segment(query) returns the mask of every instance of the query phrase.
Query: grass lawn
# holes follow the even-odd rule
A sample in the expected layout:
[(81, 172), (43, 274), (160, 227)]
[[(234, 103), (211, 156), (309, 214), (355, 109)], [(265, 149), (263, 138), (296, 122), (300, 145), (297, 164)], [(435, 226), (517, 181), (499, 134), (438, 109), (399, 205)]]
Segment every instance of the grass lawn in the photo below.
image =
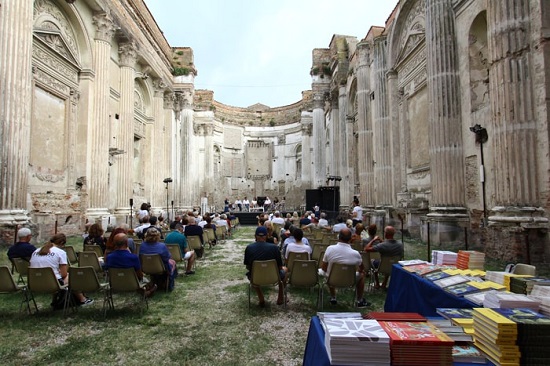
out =
[[(267, 308), (258, 308), (256, 294), (252, 291), (250, 311), (248, 307), (248, 288), (243, 261), (244, 248), (253, 240), (254, 227), (240, 227), (232, 239), (205, 251), (205, 257), (198, 262), (195, 276), (178, 276), (175, 290), (171, 293), (157, 292), (149, 303), (149, 309), (141, 314), (134, 296), (114, 296), (116, 310), (108, 312), (106, 321), (102, 315), (102, 299), (91, 294), (94, 304), (63, 317), (61, 311), (52, 311), (49, 306), (52, 297), (45, 295), (36, 296), (40, 312), (32, 315), (18, 313), (21, 295), (0, 295), (0, 360), (3, 365), (85, 364), (163, 365), (167, 364), (190, 365), (301, 365), (310, 319), (317, 311), (315, 294), (307, 290), (291, 290), (287, 308), (275, 304), (277, 295), (276, 287), (267, 291)], [(406, 259), (427, 258), (426, 244), (406, 239)], [(352, 293), (340, 294), (338, 306), (329, 305), (326, 291), (324, 311), (356, 311), (350, 306)], [(377, 291), (366, 295), (372, 306), (361, 311), (383, 311), (385, 292)], [(79, 251), (82, 247), (81, 238), (71, 238), (69, 242)], [(8, 264), (4, 250), (0, 255), (0, 264)]]

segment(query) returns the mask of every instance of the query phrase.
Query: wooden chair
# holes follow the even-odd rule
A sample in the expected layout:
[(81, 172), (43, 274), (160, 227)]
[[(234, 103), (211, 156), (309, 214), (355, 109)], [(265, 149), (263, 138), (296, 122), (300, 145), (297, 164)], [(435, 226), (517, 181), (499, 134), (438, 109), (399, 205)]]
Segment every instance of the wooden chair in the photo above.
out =
[(154, 279), (155, 276), (165, 277), (165, 291), (168, 292), (169, 290), (169, 286), (170, 276), (169, 269), (166, 269), (162, 260), (161, 256), (158, 254), (143, 254), (139, 256), (140, 258), (143, 273), (149, 275), (151, 282), (155, 282)]
[[(69, 267), (69, 290), (74, 292), (91, 293), (103, 293), (104, 298), (103, 305), (103, 311), (105, 314), (105, 306), (109, 305), (110, 307), (108, 292), (109, 287), (108, 283), (100, 283), (98, 278), (96, 269), (92, 266), (84, 266), (80, 265), (79, 267)], [(76, 306), (72, 308), (76, 311), (77, 307)], [(90, 253), (95, 256), (95, 253), (91, 252)]]
[[(148, 300), (145, 294), (146, 283), (140, 283), (134, 268), (111, 268), (108, 270), (109, 286), (108, 294), (107, 292), (109, 308), (114, 309), (113, 293), (131, 293), (138, 294), (140, 298), (141, 314), (143, 311), (143, 303), (148, 310)], [(104, 315), (106, 318), (107, 311), (107, 307), (104, 307)]]
[[(331, 269), (328, 277), (326, 277), (325, 284), (328, 287), (332, 287), (336, 289), (353, 289), (354, 296), (353, 297), (353, 306), (355, 306), (356, 296), (356, 266), (352, 265), (337, 263), (332, 263)], [(323, 309), (323, 290), (321, 290), (320, 300), (321, 302), (321, 309)]]
[(51, 267), (37, 268), (29, 267), (28, 272), (28, 289), (34, 299), (34, 294), (48, 294), (53, 295), (60, 291), (65, 291), (65, 304), (67, 303), (69, 293), (68, 289), (68, 285), (61, 285), (58, 281)]
[(16, 283), (12, 275), (8, 266), (0, 266), (0, 294), (12, 294), (21, 292), (23, 296), (20, 306), (20, 313), (25, 302), (29, 315), (31, 313), (30, 304), (31, 299), (34, 304), (36, 311), (38, 310), (32, 294), (28, 291), (27, 287), (24, 283), (22, 284)]
[[(295, 259), (293, 263), (293, 270), (289, 273), (288, 281), (285, 287), (285, 307), (286, 307), (288, 295), (289, 287), (305, 288), (309, 288), (314, 289), (317, 285), (317, 301), (316, 305), (318, 309), (319, 303), (319, 286), (317, 264), (316, 260), (303, 260)], [(302, 254), (308, 254), (306, 253), (299, 253)]]
[(28, 260), (24, 258), (13, 258), (9, 260), (11, 260), (13, 267), (18, 274), (18, 278), (17, 283), (25, 285), (26, 283), (25, 279), (28, 276), (29, 260)]
[(251, 291), (253, 287), (270, 286), (277, 285), (281, 284), (280, 272), (275, 259), (260, 261), (254, 261), (252, 264), (250, 279), (248, 289), (248, 304), (250, 310), (251, 304)]

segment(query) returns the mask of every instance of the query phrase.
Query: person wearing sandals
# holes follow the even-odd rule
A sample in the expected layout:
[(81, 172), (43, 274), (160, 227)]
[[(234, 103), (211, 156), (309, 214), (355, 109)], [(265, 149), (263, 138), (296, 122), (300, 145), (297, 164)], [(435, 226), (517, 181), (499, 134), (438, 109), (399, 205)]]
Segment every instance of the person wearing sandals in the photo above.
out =
[[(62, 249), (66, 243), (66, 238), (65, 234), (60, 233), (53, 236), (45, 245), (33, 252), (30, 261), (29, 268), (52, 268), (57, 279), (60, 284), (64, 285), (68, 284), (68, 261), (66, 252)], [(81, 292), (73, 292), (79, 302), (78, 305), (85, 306), (92, 304), (95, 300), (85, 297)]]

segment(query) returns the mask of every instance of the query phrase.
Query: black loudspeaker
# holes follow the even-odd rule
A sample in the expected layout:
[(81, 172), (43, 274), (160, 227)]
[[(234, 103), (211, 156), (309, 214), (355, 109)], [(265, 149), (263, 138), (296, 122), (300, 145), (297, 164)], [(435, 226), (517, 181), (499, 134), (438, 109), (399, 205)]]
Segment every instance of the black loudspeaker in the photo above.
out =
[(309, 189), (307, 190), (306, 191), (306, 211), (312, 211), (314, 206), (317, 204), (321, 207), (322, 210), (326, 210), (325, 209), (322, 204), (323, 199), (322, 198), (322, 191), (318, 189)]
[(322, 198), (321, 205), (320, 203), (321, 210), (332, 211), (339, 211), (340, 201), (339, 187), (320, 187)]

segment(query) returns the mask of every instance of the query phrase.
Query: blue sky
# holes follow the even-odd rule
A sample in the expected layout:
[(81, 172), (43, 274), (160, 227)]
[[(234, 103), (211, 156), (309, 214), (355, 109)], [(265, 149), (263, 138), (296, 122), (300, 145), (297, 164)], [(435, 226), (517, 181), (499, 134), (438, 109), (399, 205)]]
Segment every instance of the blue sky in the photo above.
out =
[(221, 103), (245, 108), (258, 102), (273, 107), (288, 105), (299, 101), (303, 90), (311, 90), (311, 79), (309, 73), (312, 62), (312, 52), (314, 48), (327, 48), (334, 34), (350, 35), (363, 39), (372, 25), (383, 26), (398, 0), (222, 0), (144, 0), (171, 46), (191, 47), (194, 52), (194, 59), (198, 74), (195, 80), (195, 88), (214, 90), (214, 98)]

